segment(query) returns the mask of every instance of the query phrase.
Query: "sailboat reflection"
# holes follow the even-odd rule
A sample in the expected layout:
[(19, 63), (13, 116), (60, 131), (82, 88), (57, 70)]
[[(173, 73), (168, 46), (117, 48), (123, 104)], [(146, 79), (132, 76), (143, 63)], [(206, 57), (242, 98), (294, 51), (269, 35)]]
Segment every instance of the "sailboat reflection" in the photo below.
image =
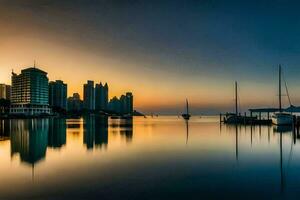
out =
[(282, 132), (280, 132), (280, 169), (281, 185), (281, 190), (282, 194), (284, 192), (285, 184), (285, 180), (283, 168), (283, 163), (282, 148)]
[(238, 127), (236, 123), (235, 128), (236, 142), (236, 161), (238, 161)]
[[(286, 185), (285, 174), (283, 164), (283, 134), (284, 134), (283, 130), (285, 130), (287, 132), (288, 129), (275, 129), (274, 127), (274, 132), (277, 133), (279, 133), (280, 139), (279, 145), (280, 147), (280, 192), (283, 193), (284, 193)], [(291, 157), (292, 151), (292, 147), (291, 145), (291, 150), (290, 155)], [(292, 140), (291, 144), (292, 146), (293, 145), (293, 141)]]
[(186, 128), (186, 146), (188, 144), (189, 134), (189, 121), (187, 120), (185, 120)]
[[(234, 124), (227, 124), (226, 126), (230, 131), (230, 133), (235, 133), (235, 155), (236, 161), (238, 161), (239, 155), (239, 136), (238, 125), (236, 124), (232, 125)], [(252, 127), (251, 129), (251, 144), (252, 142)]]
[(273, 131), (277, 133), (286, 133), (294, 131), (293, 130), (293, 126), (273, 126)]

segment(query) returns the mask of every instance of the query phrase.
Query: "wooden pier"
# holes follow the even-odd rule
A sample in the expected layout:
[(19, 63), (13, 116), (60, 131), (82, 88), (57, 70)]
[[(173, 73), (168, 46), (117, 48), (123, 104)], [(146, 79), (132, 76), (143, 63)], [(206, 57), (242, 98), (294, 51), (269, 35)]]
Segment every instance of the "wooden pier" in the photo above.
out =
[[(270, 117), (270, 110), (265, 110), (267, 114), (267, 118), (262, 118), (261, 112), (262, 113), (263, 113), (261, 109), (260, 112), (261, 110), (260, 114), (258, 111), (258, 116), (253, 116), (254, 111), (253, 110), (255, 109), (252, 109), (253, 112), (250, 112), (250, 116), (247, 116), (245, 112), (244, 115), (240, 115), (240, 113), (237, 117), (235, 114), (229, 113), (222, 114), (222, 112), (219, 116), (220, 120), (220, 123), (229, 124), (251, 125), (271, 125), (272, 123), (272, 121)], [(300, 116), (293, 115), (294, 118), (292, 127), (294, 128), (297, 133), (299, 133), (300, 129)], [(233, 120), (229, 121), (228, 119), (228, 115), (229, 116), (233, 117)], [(300, 138), (300, 133), (299, 136)]]

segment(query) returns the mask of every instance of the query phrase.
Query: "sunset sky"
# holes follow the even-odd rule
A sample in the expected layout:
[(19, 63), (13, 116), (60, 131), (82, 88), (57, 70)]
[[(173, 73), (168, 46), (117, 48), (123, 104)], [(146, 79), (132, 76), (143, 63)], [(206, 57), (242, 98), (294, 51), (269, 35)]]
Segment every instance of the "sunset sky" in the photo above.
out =
[(178, 114), (182, 112), (186, 96), (190, 101), (193, 113), (214, 113), (233, 110), (234, 84), (235, 79), (239, 82), (241, 108), (269, 106), (277, 106), (277, 64), (282, 64), (293, 104), (300, 105), (300, 22), (299, 13), (300, 5), (290, 1), (236, 1), (200, 0), (196, 1), (168, 0), (14, 0), (0, 0), (0, 83), (10, 83), (11, 69), (18, 73), (21, 69), (32, 65), (35, 59), (38, 67), (48, 72), (49, 80), (61, 79), (68, 84), (68, 95), (78, 91), (82, 95), (82, 86), (88, 79), (97, 82), (108, 82), (110, 89), (110, 97), (132, 91), (135, 98), (135, 108), (146, 113)]

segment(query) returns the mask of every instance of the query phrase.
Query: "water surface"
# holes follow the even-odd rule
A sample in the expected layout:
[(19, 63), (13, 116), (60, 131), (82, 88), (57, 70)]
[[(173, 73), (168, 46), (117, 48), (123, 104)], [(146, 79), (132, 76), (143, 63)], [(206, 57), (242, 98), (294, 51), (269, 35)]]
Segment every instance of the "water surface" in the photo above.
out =
[(23, 120), (0, 120), (0, 199), (117, 199), (218, 199), (222, 198), (241, 199), (270, 199), (295, 198), (300, 195), (300, 153), (299, 136), (295, 134), (288, 128), (279, 129), (272, 126), (237, 126), (220, 125), (217, 117), (194, 117), (187, 123), (176, 116), (163, 116), (151, 118), (136, 117), (132, 119), (120, 120), (94, 116), (90, 116), (78, 119), (62, 119), (58, 118)]

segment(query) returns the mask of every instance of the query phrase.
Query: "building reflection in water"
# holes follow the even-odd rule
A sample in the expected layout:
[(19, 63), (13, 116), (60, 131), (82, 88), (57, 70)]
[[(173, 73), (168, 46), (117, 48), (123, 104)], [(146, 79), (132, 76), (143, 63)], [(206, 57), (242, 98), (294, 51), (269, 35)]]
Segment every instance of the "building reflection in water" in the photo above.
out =
[(133, 120), (131, 116), (130, 118), (120, 119), (119, 124), (120, 128), (120, 132), (121, 136), (125, 136), (127, 142), (131, 142), (133, 137)]
[(11, 120), (11, 137), (10, 135), (11, 142), (11, 156), (15, 156), (14, 155), (19, 153), (21, 161), (26, 163), (33, 164), (41, 160), (45, 157), (48, 141), (49, 119), (23, 119), (19, 120)]
[(84, 130), (83, 143), (86, 145), (87, 149), (93, 149), (94, 145), (95, 126), (95, 116), (93, 115), (87, 115), (83, 117), (84, 123)]
[(84, 123), (84, 132), (83, 141), (86, 146), (87, 149), (93, 149), (94, 147), (98, 147), (102, 148), (102, 147), (106, 148), (108, 143), (108, 117), (104, 116), (94, 115), (87, 115), (83, 117)]
[(50, 118), (49, 121), (49, 126), (48, 143), (48, 147), (56, 148), (60, 148), (66, 144), (66, 119), (62, 118)]
[(96, 116), (95, 119), (96, 122), (95, 127), (95, 146), (98, 147), (103, 148), (107, 148), (108, 142), (108, 117), (104, 116)]
[(8, 120), (0, 120), (0, 141), (9, 140), (10, 134), (10, 121)]
[(81, 120), (80, 118), (75, 118), (77, 119), (68, 119), (67, 122), (67, 126), (68, 132), (73, 134), (73, 136), (79, 137), (80, 135), (80, 129), (82, 125)]
[[(22, 162), (32, 164), (34, 164), (45, 158), (47, 149), (47, 147), (58, 149), (66, 145), (66, 138), (67, 128), (77, 130), (81, 127), (79, 122), (69, 123), (71, 122), (66, 123), (66, 119), (60, 118), (47, 118), (43, 119), (25, 119), (3, 120), (0, 121), (0, 140), (11, 140), (10, 144), (11, 146), (11, 156), (19, 155)], [(88, 115), (83, 118), (83, 142), (88, 150), (95, 148), (106, 149), (108, 145), (109, 120), (107, 116), (92, 115)], [(133, 118), (127, 118), (125, 119), (120, 119), (114, 120), (110, 127), (112, 132), (117, 131), (121, 136), (126, 138), (126, 142), (131, 142), (133, 137)]]

